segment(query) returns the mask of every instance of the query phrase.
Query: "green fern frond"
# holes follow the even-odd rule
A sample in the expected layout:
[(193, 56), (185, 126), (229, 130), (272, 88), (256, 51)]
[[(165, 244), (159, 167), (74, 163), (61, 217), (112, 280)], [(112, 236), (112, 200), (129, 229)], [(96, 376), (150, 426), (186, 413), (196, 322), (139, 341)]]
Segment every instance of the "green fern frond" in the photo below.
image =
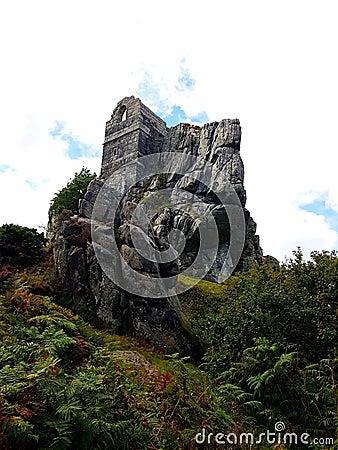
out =
[(40, 315), (32, 317), (28, 320), (29, 323), (33, 322), (42, 323), (49, 325), (55, 325), (61, 328), (63, 328), (68, 329), (73, 331), (77, 329), (77, 325), (72, 322), (64, 316), (58, 313), (54, 313), (56, 314)]

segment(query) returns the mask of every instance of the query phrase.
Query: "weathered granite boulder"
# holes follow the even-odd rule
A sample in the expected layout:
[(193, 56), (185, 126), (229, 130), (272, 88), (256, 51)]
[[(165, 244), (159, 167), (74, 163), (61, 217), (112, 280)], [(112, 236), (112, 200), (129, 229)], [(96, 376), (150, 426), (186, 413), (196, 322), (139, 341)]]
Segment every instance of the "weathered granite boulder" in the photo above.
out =
[[(104, 323), (111, 326), (116, 333), (134, 336), (145, 340), (167, 353), (178, 353), (198, 359), (202, 354), (202, 347), (197, 338), (191, 333), (190, 326), (182, 311), (177, 296), (158, 298), (146, 298), (141, 291), (139, 295), (131, 294), (115, 285), (106, 275), (98, 262), (89, 235), (86, 245), (77, 237), (86, 235), (86, 231), (79, 232), (78, 230), (87, 230), (88, 219), (76, 217), (64, 222), (57, 233), (54, 243), (54, 257), (56, 266), (63, 283), (72, 293), (75, 308), (86, 317), (95, 317)], [(138, 255), (134, 248), (124, 243), (121, 247), (121, 252), (128, 263), (137, 270), (143, 271), (156, 276), (161, 275), (161, 270), (156, 264), (145, 261)], [(173, 268), (167, 268), (167, 272), (177, 273), (175, 263), (172, 263)], [(129, 242), (128, 232), (124, 230), (126, 238), (123, 242)]]
[[(198, 341), (192, 334), (188, 323), (182, 312), (178, 298), (173, 290), (178, 273), (191, 265), (195, 259), (200, 245), (199, 221), (189, 214), (189, 208), (182, 208), (182, 196), (194, 195), (193, 207), (204, 217), (210, 215), (218, 228), (218, 245), (213, 263), (207, 273), (205, 278), (217, 282), (224, 260), (228, 255), (232, 232), (227, 212), (218, 198), (230, 185), (237, 195), (244, 219), (244, 244), (242, 253), (232, 270), (245, 270), (251, 262), (261, 263), (262, 253), (256, 233), (256, 225), (245, 206), (244, 169), (240, 154), (241, 127), (238, 120), (224, 120), (207, 124), (202, 127), (188, 124), (181, 124), (168, 129), (163, 121), (137, 99), (129, 96), (119, 102), (106, 126), (101, 175), (91, 182), (84, 198), (80, 204), (78, 217), (69, 218), (61, 223), (54, 238), (54, 256), (57, 269), (64, 283), (73, 294), (75, 306), (82, 311), (88, 311), (103, 322), (111, 326), (117, 333), (128, 334), (144, 339), (166, 352), (177, 352), (183, 355), (199, 356), (202, 350)], [(93, 213), (99, 193), (113, 174), (130, 163), (147, 155), (166, 155), (170, 153), (172, 171), (151, 176), (135, 183), (127, 192), (119, 204), (114, 217), (101, 224)], [(108, 249), (112, 239), (116, 241), (120, 257), (112, 262), (115, 271), (128, 280), (124, 267), (125, 262), (136, 273), (142, 274), (152, 280), (161, 280), (164, 295), (156, 298), (140, 285), (139, 291), (121, 288), (102, 267), (98, 260), (97, 251), (110, 255)], [(133, 215), (138, 206), (155, 194), (169, 189), (181, 192), (176, 204), (166, 204), (152, 217), (150, 229), (146, 229), (133, 221)], [(184, 245), (171, 261), (150, 260), (139, 254), (134, 241), (136, 235), (155, 251), (164, 252), (171, 248), (171, 239), (177, 239), (178, 245), (180, 236), (184, 236)], [(206, 168), (194, 162), (196, 158), (205, 162), (210, 169), (208, 182), (199, 181)], [(99, 243), (92, 242), (93, 231), (100, 229)], [(119, 180), (119, 189), (123, 192), (127, 177), (121, 176)], [(191, 155), (193, 162), (187, 165), (185, 155)], [(101, 215), (109, 218), (109, 207)], [(178, 235), (172, 234), (173, 230), (178, 230)], [(201, 265), (209, 263), (201, 259)]]

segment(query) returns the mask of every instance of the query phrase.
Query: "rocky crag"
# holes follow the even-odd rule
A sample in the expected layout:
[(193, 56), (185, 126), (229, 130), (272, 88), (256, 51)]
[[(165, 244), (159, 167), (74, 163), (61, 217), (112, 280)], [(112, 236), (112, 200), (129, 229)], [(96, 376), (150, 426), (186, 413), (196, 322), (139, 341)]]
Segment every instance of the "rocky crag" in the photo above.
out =
[[(166, 124), (139, 100), (133, 97), (127, 97), (119, 102), (106, 126), (101, 173), (89, 186), (86, 195), (80, 202), (79, 215), (62, 222), (57, 231), (54, 241), (54, 256), (57, 269), (64, 283), (71, 290), (76, 307), (93, 314), (97, 318), (111, 327), (118, 333), (132, 335), (146, 340), (166, 352), (178, 352), (182, 355), (200, 355), (201, 346), (192, 334), (188, 323), (181, 310), (178, 298), (175, 294), (167, 294), (154, 299), (145, 292), (132, 293), (113, 282), (100, 265), (92, 242), (93, 210), (98, 194), (111, 175), (121, 168), (147, 155), (171, 153), (171, 167), (179, 169), (184, 154), (208, 161), (212, 176), (221, 173), (222, 183), (218, 183), (216, 191), (221, 193), (226, 183), (231, 185), (238, 197), (245, 221), (245, 239), (241, 256), (234, 269), (245, 270), (251, 262), (261, 263), (262, 253), (256, 233), (256, 225), (245, 206), (246, 194), (244, 187), (244, 169), (240, 154), (241, 129), (238, 119), (209, 123), (201, 127), (189, 124), (181, 124), (168, 129)], [(171, 230), (178, 229), (184, 233), (186, 240), (184, 248), (174, 261), (164, 264), (148, 261), (136, 251), (131, 234), (133, 213), (139, 204), (152, 193), (165, 189), (179, 188), (196, 196), (201, 205), (213, 216), (217, 224), (219, 241), (216, 257), (205, 278), (216, 282), (223, 261), (229, 249), (231, 233), (226, 212), (208, 185), (173, 175), (159, 174), (137, 183), (132, 187), (119, 205), (113, 227), (121, 256), (133, 269), (150, 277), (165, 279), (172, 277), (191, 265), (196, 257), (200, 243), (196, 218), (171, 205), (165, 206), (153, 218), (151, 232), (138, 228), (139, 233), (146, 234), (151, 245), (160, 251), (168, 248), (167, 237)], [(192, 166), (191, 173), (196, 169)]]

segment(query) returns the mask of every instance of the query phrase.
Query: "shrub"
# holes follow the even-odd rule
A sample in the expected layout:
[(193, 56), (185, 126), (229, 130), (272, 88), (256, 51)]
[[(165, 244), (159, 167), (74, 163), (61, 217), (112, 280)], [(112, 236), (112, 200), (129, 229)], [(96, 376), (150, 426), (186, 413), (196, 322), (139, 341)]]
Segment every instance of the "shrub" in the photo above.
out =
[(39, 233), (35, 228), (29, 228), (13, 224), (4, 224), (0, 229), (0, 266), (3, 266), (7, 264), (24, 267), (34, 264), (39, 261), (44, 253), (44, 248), (46, 241), (43, 233)]
[(97, 176), (94, 172), (92, 175), (88, 169), (83, 167), (79, 173), (75, 173), (74, 178), (68, 182), (66, 186), (61, 189), (58, 193), (55, 193), (55, 196), (51, 202), (49, 210), (49, 216), (57, 216), (64, 210), (66, 210), (73, 214), (78, 214), (78, 208), (79, 200), (83, 198), (86, 192), (88, 186), (91, 181)]
[(214, 289), (212, 283), (202, 282), (180, 297), (185, 311), (191, 319), (195, 333), (202, 336), (209, 350), (210, 363), (216, 372), (228, 369), (230, 360), (237, 361), (242, 357), (243, 350), (254, 345), (254, 340), (259, 337), (264, 338), (277, 343), (285, 348), (293, 344), (303, 360), (312, 363), (317, 363), (322, 359), (334, 357), (337, 339), (336, 312), (338, 305), (338, 260), (336, 252), (312, 252), (311, 261), (303, 262), (301, 251), (297, 251), (294, 258), (276, 270), (265, 264), (261, 266), (254, 265), (246, 273), (239, 273), (226, 280), (225, 284)]

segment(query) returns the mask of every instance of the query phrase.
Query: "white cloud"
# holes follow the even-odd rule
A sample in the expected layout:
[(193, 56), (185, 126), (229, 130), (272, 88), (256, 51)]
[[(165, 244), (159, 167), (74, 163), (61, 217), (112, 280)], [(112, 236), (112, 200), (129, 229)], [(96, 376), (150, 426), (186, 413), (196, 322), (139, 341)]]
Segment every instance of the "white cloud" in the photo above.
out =
[[(337, 33), (336, 21), (337, 5), (333, 0), (322, 3), (309, 0), (296, 2), (244, 1), (181, 2), (174, 0), (166, 6), (154, 0), (119, 2), (60, 1), (56, 4), (39, 0), (32, 2), (14, 0), (0, 5), (0, 39), (3, 44), (0, 89), (1, 151), (0, 166), (9, 165), (16, 170), (0, 172), (1, 222), (18, 222), (24, 225), (40, 224), (46, 221), (49, 200), (83, 164), (94, 170), (99, 171), (100, 158), (90, 158), (73, 161), (65, 156), (67, 143), (52, 138), (49, 133), (56, 121), (61, 121), (73, 136), (88, 146), (100, 148), (103, 139), (105, 122), (110, 116), (118, 100), (127, 95), (135, 95), (146, 73), (159, 94), (147, 106), (168, 111), (177, 104), (191, 117), (205, 110), (211, 121), (233, 116), (240, 118), (243, 129), (242, 156), (245, 164), (248, 207), (257, 223), (264, 251), (282, 258), (299, 244), (305, 249), (335, 248), (338, 237), (321, 216), (300, 210), (299, 205), (307, 198), (315, 198), (325, 193), (330, 207), (338, 211), (338, 189), (336, 179), (338, 136), (336, 130), (338, 99), (336, 51)], [(195, 82), (181, 90), (184, 74)], [(27, 186), (26, 178), (36, 184), (36, 191)]]

